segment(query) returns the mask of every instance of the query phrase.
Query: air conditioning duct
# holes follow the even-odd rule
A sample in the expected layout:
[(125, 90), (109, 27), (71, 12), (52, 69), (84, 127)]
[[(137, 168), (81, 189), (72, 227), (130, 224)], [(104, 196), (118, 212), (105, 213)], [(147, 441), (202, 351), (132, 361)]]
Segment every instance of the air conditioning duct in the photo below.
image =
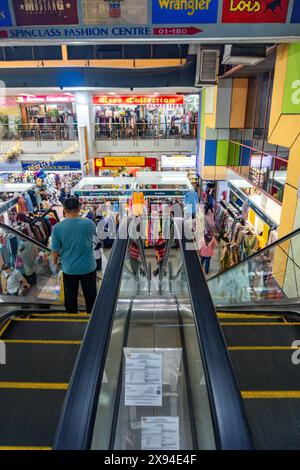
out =
[(223, 58), (222, 63), (224, 65), (241, 65), (252, 66), (257, 64), (261, 62), (266, 59), (266, 46), (258, 46), (254, 44), (250, 46), (246, 45), (225, 45)]
[(201, 48), (197, 56), (197, 66), (196, 75), (195, 86), (201, 86), (207, 84), (212, 84), (216, 83), (219, 70), (219, 61), (220, 51), (217, 49), (203, 49)]

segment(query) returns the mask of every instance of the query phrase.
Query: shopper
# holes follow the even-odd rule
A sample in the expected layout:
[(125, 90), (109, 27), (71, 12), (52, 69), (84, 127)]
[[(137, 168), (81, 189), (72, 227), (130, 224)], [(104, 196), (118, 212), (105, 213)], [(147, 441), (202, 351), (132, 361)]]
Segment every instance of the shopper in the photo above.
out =
[(63, 204), (65, 199), (66, 199), (66, 192), (64, 188), (62, 188), (60, 193), (59, 200), (61, 203), (62, 204)]
[(136, 242), (132, 240), (128, 250), (129, 256), (129, 260), (132, 272), (136, 276), (138, 275), (140, 267), (140, 252), (138, 246)]
[(156, 258), (158, 265), (157, 269), (153, 271), (154, 276), (157, 276), (160, 272), (162, 268), (162, 264), (164, 259), (166, 247), (166, 242), (163, 236), (162, 232), (159, 232), (159, 236), (154, 246)]
[(58, 259), (60, 258), (62, 266), (65, 301), (65, 306), (67, 313), (78, 313), (78, 297), (79, 284), (80, 282), (85, 300), (87, 313), (91, 313), (96, 296), (96, 263), (93, 251), (93, 238), (96, 233), (96, 228), (94, 222), (90, 220), (80, 218), (80, 205), (77, 198), (72, 197), (64, 200), (63, 204), (65, 219), (56, 225), (53, 231), (52, 238), (52, 253), (54, 264), (58, 266)]
[(207, 200), (205, 208), (205, 215), (207, 215), (208, 214), (209, 210), (213, 213), (214, 213), (214, 209), (215, 201), (213, 193), (210, 191), (207, 195)]
[(215, 247), (217, 246), (217, 242), (210, 232), (204, 234), (204, 236), (200, 241), (200, 248), (199, 252), (201, 257), (201, 264), (204, 265), (205, 270), (205, 274), (209, 273), (211, 258), (214, 254)]
[(2, 269), (1, 277), (1, 281), (2, 293), (4, 294), (16, 296), (22, 294), (22, 288), (30, 288), (31, 286), (27, 281), (17, 269), (8, 265), (4, 265)]

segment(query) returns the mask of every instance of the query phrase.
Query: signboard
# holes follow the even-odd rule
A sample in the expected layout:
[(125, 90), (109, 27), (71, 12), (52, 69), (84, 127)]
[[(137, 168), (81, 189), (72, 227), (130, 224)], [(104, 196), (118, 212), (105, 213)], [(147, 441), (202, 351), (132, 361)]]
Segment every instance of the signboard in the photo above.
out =
[(196, 169), (196, 155), (189, 155), (191, 156), (183, 155), (162, 155), (161, 158), (161, 167), (164, 168), (191, 168)]
[(30, 26), (35, 25), (39, 26), (44, 25), (59, 25), (78, 24), (77, 0), (53, 0), (49, 1), (45, 0), (13, 0), (13, 6), (16, 23), (17, 26)]
[(286, 22), (289, 0), (271, 0), (267, 3), (266, 0), (250, 0), (246, 1), (242, 0), (223, 0), (222, 21), (224, 23), (284, 23)]
[(292, 13), (291, 22), (292, 23), (300, 23), (300, 2), (295, 0)]
[(15, 100), (19, 103), (70, 103), (75, 102), (75, 97), (71, 95), (52, 95), (40, 96), (30, 95), (26, 95), (24, 96), (18, 96)]
[(0, 0), (0, 40), (2, 44), (34, 44), (43, 42), (48, 44), (63, 43), (71, 43), (78, 39), (82, 42), (99, 41), (139, 41), (146, 42), (150, 39), (158, 39), (162, 36), (169, 38), (174, 43), (178, 43), (178, 37), (186, 43), (191, 38), (204, 40), (227, 39), (232, 43), (247, 38), (280, 38), (283, 43), (283, 38), (300, 37), (299, 26), (300, 19), (299, 0), (137, 0)]
[(272, 168), (272, 161), (273, 159), (272, 155), (260, 154), (256, 155), (251, 155), (251, 162), (250, 167), (253, 168)]
[(283, 101), (282, 110), (282, 114), (300, 114), (300, 44), (298, 43), (289, 45), (288, 59), (287, 63), (285, 85)]
[(128, 157), (126, 156), (121, 156), (119, 157), (109, 157), (99, 158), (95, 159), (95, 165), (97, 168), (106, 167), (144, 167), (145, 165), (145, 157), (133, 156)]
[(134, 95), (122, 96), (116, 96), (102, 95), (100, 96), (93, 96), (93, 104), (96, 105), (147, 105), (151, 104), (154, 105), (180, 105), (184, 104), (184, 95), (148, 95), (138, 96)]
[(8, 5), (8, 0), (2, 0), (0, 6), (0, 27), (12, 26), (12, 23), (11, 17)]
[(32, 161), (30, 162), (22, 162), (22, 170), (25, 171), (38, 171), (42, 170), (49, 171), (81, 171), (81, 165), (79, 161), (73, 161), (65, 162), (61, 161), (51, 162), (53, 161), (37, 162)]
[(152, 20), (153, 24), (197, 24), (216, 23), (218, 15), (218, 0), (192, 0), (187, 1), (177, 0), (152, 0)]

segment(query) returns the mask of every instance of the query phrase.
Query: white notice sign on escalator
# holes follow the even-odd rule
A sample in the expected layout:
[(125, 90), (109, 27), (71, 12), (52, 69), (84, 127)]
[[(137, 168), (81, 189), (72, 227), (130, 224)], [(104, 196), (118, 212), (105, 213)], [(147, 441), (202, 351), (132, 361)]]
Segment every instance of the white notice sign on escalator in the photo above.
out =
[(125, 406), (162, 406), (162, 353), (144, 352), (134, 352), (134, 350), (130, 348), (124, 348), (125, 358)]
[(179, 450), (179, 417), (142, 417), (141, 420), (142, 439), (141, 450)]

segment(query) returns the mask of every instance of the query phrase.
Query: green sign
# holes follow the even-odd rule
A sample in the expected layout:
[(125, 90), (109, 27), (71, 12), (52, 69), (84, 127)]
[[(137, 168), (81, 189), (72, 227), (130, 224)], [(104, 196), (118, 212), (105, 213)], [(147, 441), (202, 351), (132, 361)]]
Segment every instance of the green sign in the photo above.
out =
[(289, 44), (289, 49), (287, 66), (286, 75), (284, 95), (283, 101), (282, 112), (284, 114), (300, 114), (300, 43)]

